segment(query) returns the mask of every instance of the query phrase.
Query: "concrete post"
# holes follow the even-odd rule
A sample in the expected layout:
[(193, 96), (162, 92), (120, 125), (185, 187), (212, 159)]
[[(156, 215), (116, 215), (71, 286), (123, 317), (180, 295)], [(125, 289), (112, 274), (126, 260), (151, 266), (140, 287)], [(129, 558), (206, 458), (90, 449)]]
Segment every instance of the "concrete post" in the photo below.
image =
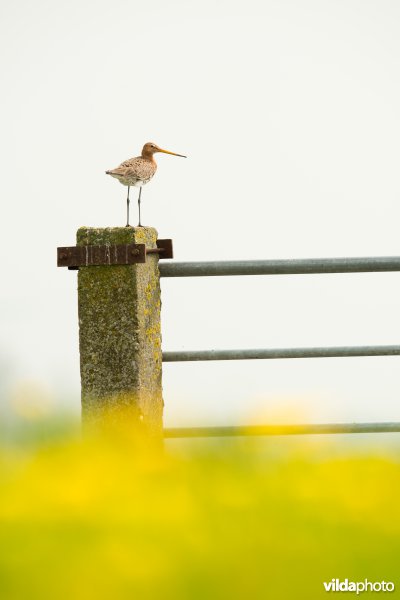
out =
[[(162, 365), (160, 319), (160, 286), (157, 254), (147, 255), (146, 263), (130, 265), (96, 266), (80, 267), (78, 277), (79, 338), (82, 398), (82, 414), (84, 423), (98, 424), (102, 421), (121, 423), (138, 430), (145, 430), (161, 438), (163, 405), (161, 378)], [(156, 248), (157, 231), (149, 227), (134, 228), (130, 227), (101, 229), (82, 227), (77, 232), (77, 245), (100, 245), (145, 243), (147, 248)]]

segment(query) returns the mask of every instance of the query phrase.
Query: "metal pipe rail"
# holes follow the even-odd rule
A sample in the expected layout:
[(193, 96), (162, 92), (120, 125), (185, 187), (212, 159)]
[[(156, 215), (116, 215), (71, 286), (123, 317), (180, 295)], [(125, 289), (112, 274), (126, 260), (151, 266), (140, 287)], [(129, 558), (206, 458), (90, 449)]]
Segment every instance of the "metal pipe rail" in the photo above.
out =
[(213, 276), (254, 275), (302, 274), (348, 273), (363, 272), (388, 272), (400, 271), (400, 257), (389, 257), (340, 258), (267, 260), (227, 261), (197, 262), (164, 262), (159, 264), (160, 277), (190, 277)]
[(400, 345), (384, 345), (382, 346), (351, 346), (329, 347), (293, 348), (260, 349), (212, 350), (190, 351), (175, 351), (163, 352), (162, 357), (163, 362), (209, 361), (216, 360), (271, 359), (317, 358), (381, 356), (396, 356), (400, 355)]
[(400, 422), (382, 422), (378, 423), (343, 423), (321, 424), (279, 425), (235, 426), (207, 427), (196, 427), (164, 428), (164, 438), (220, 437), (245, 436), (261, 436), (292, 435), (315, 434), (343, 434), (366, 433), (381, 433), (400, 432)]
[[(159, 265), (160, 277), (192, 277), (215, 276), (253, 275), (306, 274), (381, 272), (400, 271), (400, 257), (368, 257), (362, 258), (293, 259), (279, 260), (229, 261), (195, 262), (166, 262)], [(271, 425), (216, 427), (192, 427), (164, 428), (164, 438), (223, 437), (242, 436), (298, 435), (307, 434), (339, 434), (400, 432), (400, 422), (383, 422), (379, 423), (339, 423), (325, 424)], [(354, 346), (299, 348), (258, 349), (236, 350), (215, 350), (163, 352), (162, 362), (225, 360), (335, 357), (378, 356), (391, 356), (400, 355), (400, 345), (388, 346)]]

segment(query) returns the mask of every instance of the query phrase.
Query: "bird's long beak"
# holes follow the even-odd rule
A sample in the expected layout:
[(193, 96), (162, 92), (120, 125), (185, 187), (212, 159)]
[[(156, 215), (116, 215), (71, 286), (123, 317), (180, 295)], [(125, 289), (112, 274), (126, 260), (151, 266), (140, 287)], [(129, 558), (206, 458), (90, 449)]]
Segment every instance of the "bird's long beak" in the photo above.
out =
[(158, 148), (158, 152), (166, 153), (172, 155), (180, 157), (187, 158), (186, 156), (175, 153), (164, 149)]

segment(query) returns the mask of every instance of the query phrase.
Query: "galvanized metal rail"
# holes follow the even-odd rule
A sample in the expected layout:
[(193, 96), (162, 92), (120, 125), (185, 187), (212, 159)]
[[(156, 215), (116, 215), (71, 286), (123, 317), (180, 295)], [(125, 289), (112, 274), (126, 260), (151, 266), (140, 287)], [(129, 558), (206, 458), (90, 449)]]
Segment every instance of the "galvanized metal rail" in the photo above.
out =
[(239, 426), (201, 427), (164, 428), (164, 438), (220, 437), (245, 436), (266, 436), (289, 435), (320, 434), (343, 434), (366, 433), (381, 433), (400, 432), (400, 422), (382, 422), (378, 423), (343, 423), (319, 424), (277, 425)]
[[(193, 277), (216, 276), (251, 275), (307, 274), (380, 272), (400, 271), (400, 257), (367, 257), (362, 258), (293, 259), (283, 260), (230, 261), (163, 263), (159, 265), (160, 275), (164, 277)], [(400, 422), (382, 422), (380, 423), (339, 423), (325, 424), (271, 425), (216, 427), (192, 427), (164, 428), (164, 438), (176, 438), (286, 435), (376, 433), (400, 432)], [(386, 346), (354, 346), (231, 350), (175, 351), (163, 353), (163, 362), (258, 359), (345, 357), (368, 356), (400, 356), (400, 345), (388, 345)]]
[(381, 346), (352, 346), (330, 347), (292, 348), (258, 349), (212, 350), (190, 351), (175, 351), (163, 352), (162, 357), (163, 362), (209, 361), (216, 360), (236, 360), (259, 359), (283, 359), (306, 358), (358, 357), (375, 356), (396, 356), (400, 355), (400, 345), (385, 345)]
[(272, 260), (224, 261), (200, 262), (163, 262), (159, 267), (161, 277), (190, 277), (213, 276), (256, 275), (302, 274), (344, 273), (367, 272), (379, 272), (400, 271), (400, 257), (335, 258), (324, 258)]

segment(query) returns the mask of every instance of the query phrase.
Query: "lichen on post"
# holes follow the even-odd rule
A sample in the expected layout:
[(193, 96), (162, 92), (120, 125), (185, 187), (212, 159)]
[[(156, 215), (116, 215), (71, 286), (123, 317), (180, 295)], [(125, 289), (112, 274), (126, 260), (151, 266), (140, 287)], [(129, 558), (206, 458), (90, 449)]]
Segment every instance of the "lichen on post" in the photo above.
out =
[[(161, 302), (157, 254), (149, 254), (145, 263), (130, 265), (96, 266), (80, 267), (78, 277), (79, 338), (82, 398), (82, 413), (84, 424), (101, 424), (106, 421), (126, 426), (134, 431), (143, 431), (161, 437), (163, 407), (161, 377), (162, 365), (160, 315)], [(147, 248), (156, 248), (157, 231), (151, 227), (95, 228), (81, 227), (77, 233), (77, 245), (103, 245), (145, 243)]]

